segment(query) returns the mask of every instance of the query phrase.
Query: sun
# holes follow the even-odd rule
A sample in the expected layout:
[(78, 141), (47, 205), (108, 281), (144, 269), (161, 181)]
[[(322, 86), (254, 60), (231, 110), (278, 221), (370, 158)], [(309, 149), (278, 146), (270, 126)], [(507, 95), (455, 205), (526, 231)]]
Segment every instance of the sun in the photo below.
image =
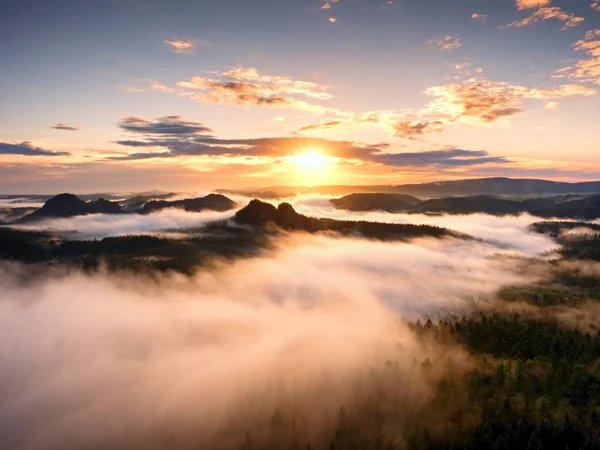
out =
[(297, 166), (306, 169), (321, 169), (326, 165), (328, 161), (328, 157), (319, 152), (315, 150), (311, 150), (306, 152), (294, 155), (288, 157), (291, 162)]

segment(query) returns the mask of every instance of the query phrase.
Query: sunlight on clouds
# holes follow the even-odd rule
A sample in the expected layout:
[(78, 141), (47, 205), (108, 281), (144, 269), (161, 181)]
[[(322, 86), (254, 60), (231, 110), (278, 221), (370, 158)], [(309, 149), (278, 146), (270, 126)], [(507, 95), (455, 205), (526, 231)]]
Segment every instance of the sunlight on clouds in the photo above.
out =
[(517, 0), (517, 6), (519, 10), (538, 8), (544, 7), (550, 5), (551, 1), (552, 0)]
[(194, 46), (194, 41), (187, 39), (175, 39), (171, 40), (165, 40), (164, 42), (170, 46), (171, 46), (172, 50), (178, 53), (183, 53), (191, 51)]
[(565, 31), (578, 25), (585, 20), (585, 19), (572, 13), (568, 13), (558, 7), (543, 7), (534, 12), (532, 15), (524, 19), (510, 23), (508, 27), (520, 28), (537, 22), (541, 20), (546, 20), (555, 19), (563, 22), (564, 24), (561, 30)]
[(428, 41), (428, 44), (433, 47), (436, 47), (443, 51), (448, 51), (460, 48), (462, 44), (459, 39), (455, 38), (451, 36), (446, 36), (442, 37), (439, 37), (435, 39)]
[(294, 155), (287, 157), (291, 162), (297, 166), (308, 169), (319, 169), (324, 167), (328, 162), (329, 158), (321, 153), (317, 150), (308, 150), (307, 152)]

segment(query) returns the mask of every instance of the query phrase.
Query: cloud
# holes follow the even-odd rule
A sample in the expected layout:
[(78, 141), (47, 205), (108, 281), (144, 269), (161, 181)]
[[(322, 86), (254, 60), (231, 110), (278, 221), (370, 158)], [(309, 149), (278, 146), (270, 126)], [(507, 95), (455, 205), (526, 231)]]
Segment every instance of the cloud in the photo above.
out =
[(187, 135), (202, 134), (212, 132), (211, 129), (198, 122), (194, 122), (184, 121), (181, 116), (168, 116), (156, 119), (155, 121), (150, 121), (142, 117), (132, 116), (123, 116), (118, 126), (125, 131), (135, 133), (169, 135)]
[(484, 14), (473, 13), (471, 17), (472, 19), (485, 23), (489, 17), (488, 15)]
[(485, 151), (476, 151), (457, 149), (451, 149), (449, 150), (428, 151), (409, 153), (390, 153), (374, 155), (372, 161), (389, 166), (408, 167), (437, 167), (441, 168), (448, 167), (467, 167), (492, 163), (501, 164), (511, 163), (509, 160), (503, 157), (492, 157)]
[(47, 150), (34, 146), (30, 141), (24, 141), (19, 144), (8, 143), (4, 142), (0, 142), (0, 155), (14, 155), (37, 156), (67, 156), (71, 154), (69, 152), (53, 151)]
[(316, 124), (311, 124), (303, 126), (297, 129), (294, 133), (296, 134), (308, 131), (311, 131), (319, 129), (328, 129), (333, 128), (347, 124), (348, 123), (340, 120), (330, 120), (328, 121), (324, 121), (320, 123)]
[(443, 37), (439, 37), (435, 39), (428, 41), (429, 46), (434, 46), (438, 48), (443, 51), (447, 51), (456, 49), (461, 48), (462, 44), (458, 38), (454, 38), (451, 36), (447, 36)]
[(456, 121), (474, 124), (489, 124), (523, 112), (522, 102), (527, 99), (536, 99), (540, 100), (560, 98), (577, 95), (588, 96), (595, 95), (596, 91), (594, 89), (579, 85), (563, 85), (545, 88), (531, 88), (520, 85), (515, 85), (505, 82), (497, 82), (484, 79), (473, 78), (461, 83), (456, 83), (426, 88), (426, 94), (433, 97), (432, 101), (421, 113), (429, 117), (434, 117), (443, 123), (456, 122)]
[(394, 126), (395, 135), (399, 137), (410, 139), (414, 139), (418, 136), (422, 136), (426, 134), (439, 132), (443, 131), (443, 125), (441, 121), (427, 122), (398, 121)]
[[(115, 275), (54, 272), (23, 284), (19, 267), (0, 271), (0, 321), (3, 331), (3, 369), (0, 373), (0, 383), (4, 388), (0, 411), (2, 426), (0, 446), (11, 450), (120, 448), (141, 449), (175, 446), (182, 449), (239, 448), (249, 428), (253, 439), (260, 439), (263, 424), (268, 424), (277, 407), (286, 418), (299, 417), (296, 427), (326, 436), (324, 442), (311, 442), (315, 448), (326, 448), (335, 427), (322, 418), (328, 410), (333, 415), (340, 405), (352, 405), (355, 381), (369, 384), (373, 370), (392, 360), (395, 368), (388, 395), (398, 395), (398, 405), (419, 405), (429, 392), (420, 371), (410, 370), (414, 359), (430, 358), (442, 367), (450, 356), (455, 366), (465, 364), (466, 356), (459, 348), (422, 346), (401, 319), (472, 310), (471, 300), (492, 296), (503, 284), (519, 284), (534, 280), (513, 271), (494, 256), (498, 248), (483, 243), (448, 240), (392, 244), (351, 239), (291, 236), (266, 256), (224, 264), (188, 277)], [(23, 433), (22, 423), (32, 432)]]
[(471, 68), (470, 63), (456, 63), (455, 67), (458, 72), (467, 76), (476, 75), (462, 82), (429, 87), (424, 91), (432, 100), (421, 109), (407, 109), (399, 111), (374, 111), (351, 115), (343, 118), (324, 120), (318, 123), (308, 124), (297, 129), (293, 134), (349, 126), (371, 125), (382, 127), (391, 134), (410, 139), (432, 133), (439, 133), (452, 124), (459, 123), (481, 126), (486, 126), (503, 121), (524, 111), (524, 101), (529, 100), (548, 100), (559, 99), (571, 96), (591, 96), (596, 94), (596, 90), (582, 85), (566, 84), (548, 87), (530, 87), (485, 79), (480, 76), (482, 68)]
[(576, 61), (574, 65), (562, 68), (557, 71), (554, 78), (561, 78), (568, 77), (583, 82), (588, 82), (600, 85), (600, 29), (587, 31), (583, 40), (579, 40), (574, 44), (575, 50), (585, 53), (588, 57)]
[(330, 23), (335, 24), (339, 21), (336, 18), (332, 17), (331, 17), (328, 19)]
[[(237, 67), (225, 72), (214, 72), (215, 78), (195, 76), (187, 80), (177, 82), (178, 90), (172, 89), (177, 95), (189, 98), (194, 101), (207, 104), (222, 104), (242, 107), (255, 106), (296, 109), (317, 114), (331, 113), (337, 115), (348, 115), (341, 111), (297, 99), (296, 96), (306, 97), (312, 100), (327, 100), (333, 96), (327, 92), (327, 87), (308, 81), (299, 80), (289, 76), (275, 76), (264, 74), (253, 68)], [(160, 90), (167, 92), (164, 88)]]
[(599, 12), (600, 12), (600, 1), (596, 0), (589, 6)]
[(519, 10), (530, 9), (534, 9), (545, 7), (551, 4), (551, 0), (517, 0), (517, 6)]
[[(194, 40), (184, 39), (175, 39), (171, 40), (165, 40), (164, 42), (170, 46), (174, 52), (179, 53), (183, 53), (190, 52), (193, 48), (195, 44)], [(202, 45), (206, 46), (207, 42), (203, 41)]]
[(455, 70), (462, 75), (466, 76), (470, 76), (473, 74), (477, 75), (483, 73), (483, 69), (479, 67), (477, 67), (473, 68), (471, 64), (471, 63), (466, 62), (464, 63), (455, 63), (454, 66)]
[(555, 19), (564, 22), (562, 29), (564, 31), (576, 26), (585, 20), (584, 18), (571, 13), (567, 13), (558, 7), (542, 7), (526, 18), (521, 20), (510, 23), (508, 27), (520, 28), (542, 20)]
[(197, 228), (211, 222), (229, 219), (235, 211), (229, 211), (224, 213), (208, 211), (204, 212), (189, 212), (174, 208), (169, 208), (149, 215), (127, 214), (117, 215), (97, 214), (67, 218), (50, 218), (39, 221), (32, 225), (22, 226), (18, 228), (38, 230), (57, 230), (69, 232), (78, 231), (77, 239), (95, 239), (114, 236), (149, 233), (168, 230), (187, 228)]
[(334, 4), (336, 3), (340, 0), (323, 0), (323, 5), (319, 8), (323, 10), (331, 9), (333, 3)]
[[(390, 145), (386, 143), (376, 144), (362, 144), (350, 141), (336, 141), (317, 138), (299, 137), (290, 137), (247, 139), (223, 139), (207, 136), (193, 136), (170, 139), (160, 139), (148, 138), (142, 141), (129, 140), (117, 141), (118, 144), (131, 147), (163, 147), (168, 151), (156, 152), (138, 152), (123, 156), (109, 157), (108, 160), (136, 160), (190, 156), (262, 157), (273, 158), (283, 158), (309, 149), (317, 149), (326, 156), (398, 167), (446, 167), (471, 166), (492, 163), (508, 163), (507, 159), (500, 157), (491, 157), (484, 151), (473, 151), (456, 149), (446, 150), (427, 151), (416, 153), (390, 153)], [(435, 123), (426, 125), (418, 124), (407, 125), (408, 131), (399, 127), (399, 131), (405, 131), (405, 137), (413, 138), (442, 125)]]
[(545, 109), (550, 110), (554, 110), (558, 109), (559, 105), (559, 103), (557, 102), (548, 102), (544, 107)]
[(68, 125), (64, 123), (58, 123), (58, 124), (50, 128), (52, 128), (58, 130), (71, 131), (75, 131), (79, 130), (78, 128), (71, 126)]

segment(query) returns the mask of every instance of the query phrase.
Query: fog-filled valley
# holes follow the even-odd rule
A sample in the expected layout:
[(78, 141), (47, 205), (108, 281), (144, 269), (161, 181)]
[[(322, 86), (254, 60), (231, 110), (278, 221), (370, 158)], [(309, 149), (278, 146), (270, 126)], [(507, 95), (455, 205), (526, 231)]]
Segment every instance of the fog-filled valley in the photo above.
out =
[(600, 448), (600, 223), (575, 212), (569, 217), (538, 216), (528, 213), (441, 213), (371, 209), (353, 210), (335, 204), (340, 195), (309, 193), (259, 200), (241, 193), (215, 193), (81, 196), (15, 197), (2, 199), (0, 239), (0, 447), (14, 450), (61, 449), (475, 449)]

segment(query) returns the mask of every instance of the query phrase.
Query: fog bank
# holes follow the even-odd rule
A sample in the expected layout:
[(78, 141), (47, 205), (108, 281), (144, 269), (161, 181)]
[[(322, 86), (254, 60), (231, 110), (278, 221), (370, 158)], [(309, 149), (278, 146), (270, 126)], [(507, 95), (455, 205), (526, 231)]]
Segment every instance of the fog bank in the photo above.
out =
[[(190, 278), (172, 275), (154, 279), (117, 275), (71, 273), (50, 275), (31, 285), (20, 282), (7, 271), (0, 271), (0, 447), (20, 450), (122, 448), (134, 449), (175, 448), (222, 448), (213, 440), (237, 449), (247, 426), (266, 423), (276, 406), (305, 419), (306, 427), (316, 431), (327, 427), (323, 412), (333, 413), (349, 399), (349, 386), (360, 371), (389, 359), (406, 368), (404, 377), (393, 382), (408, 402), (428, 393), (422, 377), (409, 371), (412, 362), (436, 355), (464, 363), (468, 360), (461, 350), (421, 347), (401, 319), (468, 309), (472, 303), (495, 292), (502, 284), (532, 282), (511, 270), (501, 258), (493, 258), (498, 249), (488, 244), (455, 240), (425, 240), (395, 244), (318, 236), (293, 236), (268, 256), (235, 262)], [(229, 422), (232, 431), (219, 434)]]

